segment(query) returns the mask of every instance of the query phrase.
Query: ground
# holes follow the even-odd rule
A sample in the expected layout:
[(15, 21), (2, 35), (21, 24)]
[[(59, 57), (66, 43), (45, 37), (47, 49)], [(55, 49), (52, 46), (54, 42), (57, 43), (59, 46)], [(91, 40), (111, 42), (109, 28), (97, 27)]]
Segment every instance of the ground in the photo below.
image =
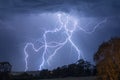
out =
[(42, 80), (96, 80), (96, 77), (68, 77), (70, 78), (65, 78), (53, 79), (39, 79)]

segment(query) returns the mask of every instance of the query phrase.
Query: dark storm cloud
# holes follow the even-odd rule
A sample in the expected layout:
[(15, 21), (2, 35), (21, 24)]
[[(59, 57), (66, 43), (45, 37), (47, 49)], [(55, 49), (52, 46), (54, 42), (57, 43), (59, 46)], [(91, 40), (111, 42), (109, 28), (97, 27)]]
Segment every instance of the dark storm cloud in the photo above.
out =
[(0, 0), (0, 10), (1, 14), (7, 14), (11, 13), (12, 14), (17, 12), (18, 13), (34, 12), (38, 12), (51, 11), (49, 12), (56, 11), (65, 11), (69, 12), (72, 9), (76, 9), (79, 13), (83, 12), (85, 14), (83, 15), (90, 16), (112, 16), (119, 15), (120, 13), (120, 1), (118, 0)]
[(16, 36), (16, 33), (11, 30), (9, 24), (8, 26), (6, 22), (3, 21), (5, 20), (0, 20), (0, 61), (10, 61), (12, 57), (16, 56), (13, 54), (18, 53), (15, 51), (18, 51), (18, 43), (19, 41)]

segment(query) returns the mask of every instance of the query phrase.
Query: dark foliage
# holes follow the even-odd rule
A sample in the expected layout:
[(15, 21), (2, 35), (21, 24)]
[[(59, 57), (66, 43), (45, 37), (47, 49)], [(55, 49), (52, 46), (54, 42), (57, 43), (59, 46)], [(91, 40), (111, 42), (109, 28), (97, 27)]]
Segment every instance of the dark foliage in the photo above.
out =
[[(56, 78), (60, 78), (69, 77), (73, 77), (88, 76), (95, 76), (96, 74), (96, 67), (88, 62), (83, 60), (84, 59), (81, 59), (76, 62), (76, 63), (68, 65), (65, 65), (61, 67), (59, 67), (55, 69), (50, 71), (51, 70), (45, 69), (41, 71), (36, 71), (40, 74), (36, 75), (32, 75), (28, 73), (30, 72), (22, 73), (22, 74), (17, 77), (23, 79), (24, 79), (24, 80), (29, 78), (30, 79), (35, 78), (33, 79), (37, 78), (35, 79), (41, 79)], [(17, 80), (19, 80), (18, 78)]]
[(12, 66), (11, 65), (9, 62), (0, 62), (0, 80), (10, 80), (11, 79), (11, 75), (10, 74)]
[(118, 37), (114, 38), (113, 38), (110, 40), (101, 44), (99, 47), (97, 52), (95, 53), (94, 58), (94, 59), (96, 63), (98, 74), (100, 80), (120, 80), (120, 38), (116, 38)]
[(96, 75), (96, 67), (88, 62), (83, 60), (84, 59), (81, 59), (79, 60), (75, 63), (74, 64), (66, 65), (61, 67), (57, 67), (59, 68), (52, 70), (54, 71), (50, 71), (49, 75), (50, 73), (50, 78), (52, 75), (52, 78), (66, 77), (70, 77), (68, 76), (74, 77), (87, 76), (92, 76)]

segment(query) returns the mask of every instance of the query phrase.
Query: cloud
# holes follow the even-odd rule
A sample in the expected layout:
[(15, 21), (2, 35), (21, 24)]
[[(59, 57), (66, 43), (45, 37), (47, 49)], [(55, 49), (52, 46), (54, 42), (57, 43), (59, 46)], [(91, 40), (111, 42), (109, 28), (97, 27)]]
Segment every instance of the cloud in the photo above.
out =
[(120, 13), (120, 1), (118, 0), (99, 0), (101, 1), (95, 0), (0, 0), (0, 10), (1, 14), (7, 14), (7, 15), (11, 13), (11, 14), (16, 13), (25, 13), (29, 12), (27, 13), (34, 12), (42, 12), (49, 11), (47, 12), (58, 11), (65, 11), (69, 12), (71, 9), (75, 9), (77, 10), (79, 14), (84, 13), (85, 16), (118, 16)]

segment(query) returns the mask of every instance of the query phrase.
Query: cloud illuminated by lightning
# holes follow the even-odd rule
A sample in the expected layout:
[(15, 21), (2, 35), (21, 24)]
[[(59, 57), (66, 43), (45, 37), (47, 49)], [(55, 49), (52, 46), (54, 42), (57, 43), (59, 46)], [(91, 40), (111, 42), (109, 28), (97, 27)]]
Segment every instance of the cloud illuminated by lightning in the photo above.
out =
[[(79, 20), (71, 15), (70, 15), (66, 13), (58, 12), (57, 14), (56, 12), (57, 19), (60, 25), (55, 28), (52, 30), (45, 30), (45, 31), (42, 38), (43, 38), (43, 43), (42, 41), (43, 45), (41, 46), (38, 47), (40, 48), (35, 48), (35, 47), (34, 43), (30, 43), (32, 42), (26, 44), (24, 48), (25, 58), (26, 67), (25, 70), (26, 72), (28, 69), (28, 61), (29, 55), (27, 51), (27, 49), (29, 46), (33, 46), (32, 47), (35, 52), (43, 51), (42, 54), (42, 61), (40, 65), (39, 66), (39, 70), (45, 69), (44, 68), (45, 63), (48, 63), (46, 64), (51, 65), (50, 62), (51, 60), (52, 62), (53, 58), (58, 52), (60, 50), (66, 45), (68, 44), (66, 43), (70, 43), (70, 44), (74, 49), (77, 53), (78, 61), (80, 58), (84, 59), (83, 55), (80, 50), (77, 46), (72, 39), (73, 33), (78, 29), (79, 29), (87, 33), (91, 33), (95, 31), (97, 27), (100, 27), (98, 26), (106, 21), (106, 19), (98, 23), (92, 30), (93, 31), (89, 31), (89, 32), (79, 26), (78, 22)], [(48, 34), (52, 33), (56, 34), (58, 32), (64, 33), (65, 37), (65, 40), (60, 42), (59, 40), (59, 42), (55, 41), (49, 41), (47, 40), (48, 36)], [(45, 59), (45, 58), (47, 54), (48, 49), (54, 49), (54, 50), (50, 56), (49, 55), (47, 59)]]

